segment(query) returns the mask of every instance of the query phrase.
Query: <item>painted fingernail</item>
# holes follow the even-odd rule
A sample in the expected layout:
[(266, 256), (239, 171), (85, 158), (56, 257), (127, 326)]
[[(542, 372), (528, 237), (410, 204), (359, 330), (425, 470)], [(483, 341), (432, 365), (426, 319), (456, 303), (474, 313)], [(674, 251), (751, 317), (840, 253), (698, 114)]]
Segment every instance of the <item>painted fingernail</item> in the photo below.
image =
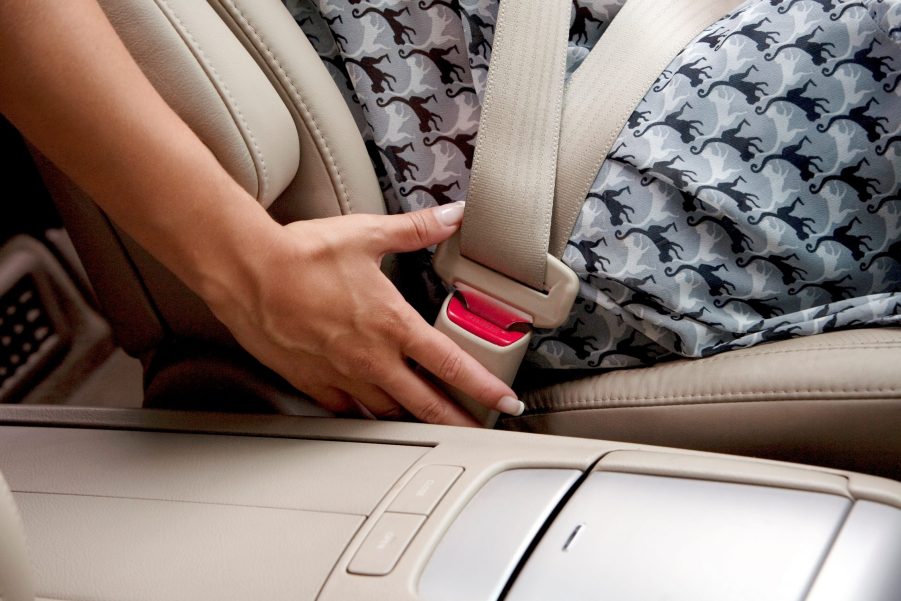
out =
[(454, 203), (442, 206), (436, 210), (436, 217), (441, 224), (447, 226), (451, 226), (459, 224), (462, 220), (466, 202), (460, 201)]
[(504, 413), (514, 416), (519, 416), (524, 412), (525, 406), (523, 402), (511, 396), (503, 396), (497, 405), (497, 410)]

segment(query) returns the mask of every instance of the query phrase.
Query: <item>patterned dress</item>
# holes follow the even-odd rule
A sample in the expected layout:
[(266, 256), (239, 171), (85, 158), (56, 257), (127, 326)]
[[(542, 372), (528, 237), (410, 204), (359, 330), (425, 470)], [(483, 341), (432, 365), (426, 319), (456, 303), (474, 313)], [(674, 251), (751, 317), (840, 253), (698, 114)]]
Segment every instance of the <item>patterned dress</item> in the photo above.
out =
[[(901, 23), (901, 0), (751, 0), (698, 35), (660, 76), (637, 107), (600, 170), (571, 235), (563, 260), (581, 277), (581, 292), (568, 323), (555, 331), (538, 331), (527, 359), (535, 366), (554, 368), (614, 368), (645, 365), (680, 356), (697, 357), (774, 340), (857, 326), (901, 325)], [(465, 199), (499, 0), (285, 0), (287, 5), (343, 90), (372, 156), (390, 212), (404, 212)], [(568, 59), (569, 73), (577, 68), (621, 7), (623, 0), (574, 0)], [(405, 258), (400, 286), (417, 307), (431, 311), (444, 292), (430, 269), (427, 252)]]

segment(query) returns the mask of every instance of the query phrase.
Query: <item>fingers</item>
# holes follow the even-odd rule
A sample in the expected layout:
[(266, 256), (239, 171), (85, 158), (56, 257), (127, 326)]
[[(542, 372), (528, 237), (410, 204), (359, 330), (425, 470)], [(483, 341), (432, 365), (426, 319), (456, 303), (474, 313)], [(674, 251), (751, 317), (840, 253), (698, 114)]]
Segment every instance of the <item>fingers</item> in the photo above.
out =
[(351, 396), (347, 393), (331, 386), (323, 386), (321, 387), (305, 387), (308, 394), (314, 398), (319, 405), (328, 411), (340, 416), (354, 416), (359, 414), (359, 408)]
[[(264, 323), (268, 344), (257, 344), (274, 368), (333, 412), (392, 418), (404, 417), (404, 411), (425, 422), (461, 426), (479, 426), (470, 414), (407, 364), (408, 358), (443, 381), (489, 408), (517, 415), (523, 410), (513, 391), (450, 340), (432, 328), (406, 302), (379, 270), (362, 258), (419, 249), (444, 241), (458, 229), (465, 209), (462, 202), (398, 216), (350, 216), (295, 225), (298, 232), (306, 227), (311, 233), (302, 239), (323, 244), (324, 253), (312, 243), (286, 253), (296, 263), (296, 257), (308, 257), (304, 279), (266, 279), (273, 293), (262, 306), (263, 318), (248, 321)], [(245, 338), (254, 341), (258, 333), (252, 330)]]
[(401, 363), (392, 378), (383, 385), (385, 391), (400, 402), (413, 416), (426, 423), (472, 427), (480, 427), (479, 423), (461, 407), (451, 400), (429, 383), (418, 375), (409, 367)]
[(476, 360), (462, 350), (446, 336), (433, 328), (427, 327), (415, 328), (405, 349), (406, 354), (420, 365), (442, 381), (452, 386), (486, 407), (512, 415), (520, 415), (524, 409), (524, 404), (516, 398), (514, 391), (495, 376)]
[(390, 396), (377, 386), (360, 381), (348, 380), (343, 386), (372, 417), (379, 419), (400, 420), (409, 417), (409, 413)]
[(464, 205), (463, 201), (438, 207), (399, 215), (380, 217), (379, 222), (381, 226), (381, 250), (387, 252), (407, 252), (422, 249), (439, 243), (447, 239), (458, 229), (463, 217)]

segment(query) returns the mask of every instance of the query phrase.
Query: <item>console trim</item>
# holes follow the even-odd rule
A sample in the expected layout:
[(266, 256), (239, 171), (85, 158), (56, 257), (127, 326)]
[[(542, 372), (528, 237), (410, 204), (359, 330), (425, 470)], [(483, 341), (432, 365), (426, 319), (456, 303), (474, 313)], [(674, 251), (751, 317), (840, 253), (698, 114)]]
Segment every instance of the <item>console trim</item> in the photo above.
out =
[(435, 550), (425, 569), (419, 582), (419, 595), (425, 601), (493, 601), (497, 599), (526, 551), (560, 501), (583, 473), (578, 470), (552, 469), (516, 469), (499, 473), (486, 483), (471, 500), (455, 520)]

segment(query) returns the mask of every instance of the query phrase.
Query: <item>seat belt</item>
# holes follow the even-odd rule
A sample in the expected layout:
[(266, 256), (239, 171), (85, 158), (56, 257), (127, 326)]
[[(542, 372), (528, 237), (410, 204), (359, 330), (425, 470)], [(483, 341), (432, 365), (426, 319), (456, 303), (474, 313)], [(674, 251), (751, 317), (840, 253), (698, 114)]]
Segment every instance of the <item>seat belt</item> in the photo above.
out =
[[(553, 207), (571, 6), (571, 0), (501, 0), (499, 8), (463, 222), (460, 232), (439, 247), (432, 262), (438, 274), (453, 289), (441, 309), (435, 326), (502, 380), (511, 384), (528, 347), (532, 327), (554, 327), (566, 319), (578, 290), (578, 280), (574, 272), (548, 253)], [(488, 410), (451, 387), (447, 392), (488, 427), (496, 421), (498, 413)]]
[(571, 2), (567, 0), (502, 0), (500, 5), (469, 185), (464, 220), (467, 225), (461, 229), (461, 250), (466, 257), (539, 291), (544, 287), (562, 111)]
[(552, 232), (550, 238), (550, 253), (557, 257), (562, 256), (582, 207), (600, 168), (631, 114), (661, 73), (700, 32), (738, 7), (745, 0), (628, 0), (581, 65), (571, 76), (566, 89), (558, 158)]
[(34, 593), (31, 577), (31, 567), (28, 557), (24, 531), (13, 496), (1, 473), (0, 476), (0, 601), (34, 601)]
[[(513, 381), (527, 349), (533, 328), (555, 328), (566, 322), (580, 286), (576, 274), (559, 260), (597, 171), (632, 111), (659, 75), (694, 36), (740, 4), (742, 0), (628, 0), (566, 86), (565, 65), (571, 9), (570, 0), (501, 0), (463, 223), (460, 233), (438, 247), (432, 262), (438, 274), (451, 289), (434, 325), (509, 385)], [(454, 388), (447, 391), (488, 427), (498, 417)]]

